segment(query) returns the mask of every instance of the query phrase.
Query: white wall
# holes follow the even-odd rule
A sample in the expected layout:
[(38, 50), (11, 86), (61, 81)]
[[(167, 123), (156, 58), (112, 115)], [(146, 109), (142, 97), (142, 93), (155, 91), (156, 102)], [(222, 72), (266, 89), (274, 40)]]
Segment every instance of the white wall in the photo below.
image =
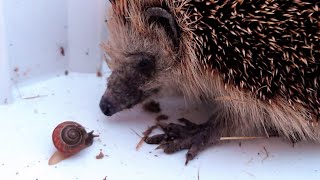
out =
[[(27, 82), (49, 78), (58, 74), (62, 74), (66, 70), (78, 72), (94, 73), (101, 68), (102, 58), (102, 53), (99, 44), (102, 42), (106, 35), (104, 20), (107, 6), (110, 2), (107, 0), (57, 0), (52, 1), (38, 0), (0, 0), (0, 3), (3, 10), (0, 9), (0, 44), (0, 104), (10, 91), (10, 83), (14, 85)], [(61, 55), (61, 48), (64, 49), (65, 55)], [(6, 34), (4, 39), (4, 29)], [(11, 78), (11, 82), (7, 81)]]
[(104, 24), (105, 17), (105, 13), (108, 0), (68, 0), (68, 31), (69, 55), (69, 66), (71, 71), (82, 72), (94, 72), (101, 68), (101, 50), (99, 45), (105, 32), (104, 30), (105, 22)]
[(68, 48), (67, 37), (68, 26), (67, 21), (67, 2), (63, 0), (46, 1), (42, 0), (4, 0), (4, 11), (6, 22), (8, 53), (11, 66), (10, 72), (14, 82), (20, 82), (32, 78), (41, 78), (41, 76), (47, 76), (67, 68), (67, 56), (62, 56), (60, 53), (60, 46), (63, 46), (66, 52)]

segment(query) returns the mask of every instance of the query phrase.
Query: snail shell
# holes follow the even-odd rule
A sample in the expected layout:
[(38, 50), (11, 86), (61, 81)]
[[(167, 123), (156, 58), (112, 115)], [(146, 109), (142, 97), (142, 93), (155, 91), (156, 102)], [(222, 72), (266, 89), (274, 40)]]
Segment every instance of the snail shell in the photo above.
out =
[(83, 149), (87, 147), (92, 145), (94, 136), (95, 137), (99, 137), (97, 135), (93, 135), (93, 131), (92, 131), (88, 133), (86, 132), (85, 128), (78, 123), (71, 121), (67, 121), (60, 123), (54, 130), (52, 134), (52, 138), (54, 146), (58, 149), (57, 150), (63, 153), (69, 154), (73, 154), (77, 153)]

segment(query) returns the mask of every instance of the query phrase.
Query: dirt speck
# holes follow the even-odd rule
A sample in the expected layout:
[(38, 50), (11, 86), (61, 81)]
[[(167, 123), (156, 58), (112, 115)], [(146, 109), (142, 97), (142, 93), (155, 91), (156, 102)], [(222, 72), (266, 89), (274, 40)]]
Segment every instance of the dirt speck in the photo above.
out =
[(16, 172), (16, 175), (19, 175), (19, 172)]
[(103, 179), (103, 180), (107, 180), (107, 176), (106, 175)]
[(64, 56), (65, 56), (65, 52), (64, 47), (60, 46), (59, 50), (61, 55)]
[(104, 158), (105, 155), (104, 154), (102, 151), (102, 149), (100, 149), (100, 153), (96, 156), (96, 159), (100, 159)]
[(242, 145), (241, 141), (240, 143), (239, 141), (239, 147), (243, 146)]
[(148, 102), (143, 105), (143, 109), (148, 112), (157, 113), (161, 112), (160, 104), (157, 102), (153, 100), (152, 100)]
[(64, 74), (67, 76), (69, 73), (69, 71), (67, 70), (65, 70)]
[(15, 71), (16, 73), (19, 72), (19, 68), (17, 67), (15, 67), (14, 69), (14, 73)]
[(96, 74), (97, 77), (102, 77), (102, 72), (101, 71), (97, 71)]

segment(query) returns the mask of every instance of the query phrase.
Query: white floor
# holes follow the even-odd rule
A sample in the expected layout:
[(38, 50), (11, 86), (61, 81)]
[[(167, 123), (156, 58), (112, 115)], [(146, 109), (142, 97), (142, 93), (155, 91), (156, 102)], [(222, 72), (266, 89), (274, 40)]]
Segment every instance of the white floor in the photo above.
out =
[[(127, 179), (133, 180), (150, 179), (154, 180), (161, 179), (185, 180), (198, 179), (202, 180), (241, 179), (270, 179), (274, 177), (278, 179), (320, 179), (320, 145), (308, 143), (300, 143), (294, 147), (289, 143), (279, 139), (243, 141), (239, 147), (239, 140), (212, 147), (200, 154), (197, 159), (190, 162), (188, 166), (184, 166), (185, 150), (172, 155), (167, 155), (159, 150), (154, 150), (156, 146), (144, 144), (137, 152), (135, 147), (140, 139), (134, 132), (142, 133), (147, 127), (153, 124), (156, 115), (143, 112), (140, 105), (131, 110), (122, 112), (110, 118), (105, 117), (100, 111), (98, 105), (101, 96), (105, 88), (105, 80), (93, 74), (80, 74), (72, 73), (67, 76), (62, 75), (45, 81), (15, 88), (15, 94), (16, 100), (13, 104), (0, 106), (0, 125), (2, 129), (0, 139), (0, 179), (21, 179), (42, 180), (53, 179), (70, 180), (74, 179), (95, 180), (101, 180), (105, 178), (109, 180)], [(48, 160), (55, 150), (51, 140), (51, 133), (55, 126), (65, 120), (72, 120), (81, 123), (89, 130), (94, 130), (100, 134), (100, 138), (96, 139), (93, 145), (75, 156), (52, 166), (48, 166)], [(161, 100), (163, 112), (169, 115), (172, 120), (180, 117), (199, 118), (200, 111), (191, 112), (179, 107), (180, 100)], [(107, 156), (97, 161), (96, 157), (99, 153), (101, 148)], [(38, 98), (27, 98), (40, 95)]]

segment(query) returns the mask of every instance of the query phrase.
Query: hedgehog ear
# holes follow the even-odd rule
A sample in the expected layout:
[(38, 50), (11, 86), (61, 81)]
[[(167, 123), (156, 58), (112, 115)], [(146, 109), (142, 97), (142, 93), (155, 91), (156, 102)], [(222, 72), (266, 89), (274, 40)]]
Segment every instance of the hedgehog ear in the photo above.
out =
[(168, 11), (162, 8), (158, 7), (151, 7), (146, 10), (146, 15), (149, 22), (154, 22), (159, 23), (165, 27), (168, 32), (169, 35), (173, 36), (174, 43), (177, 45), (179, 41), (179, 33), (177, 24), (173, 15)]

